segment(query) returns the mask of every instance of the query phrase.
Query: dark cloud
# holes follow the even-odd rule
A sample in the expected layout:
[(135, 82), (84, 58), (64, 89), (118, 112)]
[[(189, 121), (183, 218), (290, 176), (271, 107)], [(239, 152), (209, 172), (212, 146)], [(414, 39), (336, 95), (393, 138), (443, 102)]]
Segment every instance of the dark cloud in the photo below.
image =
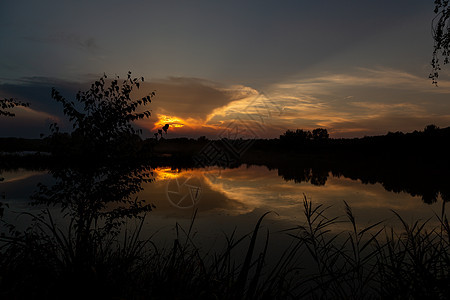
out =
[(30, 37), (31, 36), (24, 37), (24, 39), (34, 42), (45, 43), (59, 44), (80, 49), (86, 50), (92, 52), (94, 52), (100, 49), (96, 41), (93, 37), (83, 37), (75, 33), (70, 33), (60, 32), (44, 37), (38, 37), (34, 36)]
[(24, 77), (13, 82), (3, 81), (5, 82), (0, 82), (0, 97), (5, 98), (16, 98), (21, 101), (30, 103), (30, 107), (37, 110), (48, 112), (48, 113), (62, 116), (62, 109), (61, 105), (51, 98), (51, 91), (54, 86), (61, 94), (69, 99), (75, 98), (76, 93), (80, 90), (84, 90), (88, 87), (87, 83), (77, 82), (71, 82), (49, 77), (37, 77)]
[(164, 80), (156, 80), (145, 84), (140, 90), (138, 94), (142, 95), (150, 92), (154, 90), (157, 94), (152, 103), (151, 108), (155, 113), (170, 114), (184, 119), (191, 118), (204, 121), (208, 115), (215, 109), (224, 106), (239, 97), (238, 92), (231, 90), (212, 82), (203, 79), (191, 78), (172, 77)]
[(12, 137), (35, 138), (39, 138), (41, 134), (48, 135), (50, 132), (49, 128), (50, 124), (57, 122), (60, 124), (61, 122), (59, 118), (55, 116), (41, 111), (37, 111), (30, 108), (16, 108), (12, 110), (16, 114), (15, 117), (6, 117), (0, 118), (0, 137)]
[(44, 134), (49, 134), (49, 124), (57, 121), (61, 129), (67, 131), (71, 129), (63, 113), (62, 105), (51, 98), (51, 91), (54, 86), (62, 95), (68, 99), (75, 99), (76, 93), (80, 90), (85, 90), (88, 86), (88, 82), (72, 82), (66, 81), (56, 78), (35, 76), (37, 77), (24, 77), (18, 80), (0, 82), (0, 98), (15, 98), (23, 102), (27, 102), (31, 105), (27, 110), (19, 109), (14, 118), (0, 118), (0, 136), (11, 136), (31, 138), (38, 138), (42, 132)]

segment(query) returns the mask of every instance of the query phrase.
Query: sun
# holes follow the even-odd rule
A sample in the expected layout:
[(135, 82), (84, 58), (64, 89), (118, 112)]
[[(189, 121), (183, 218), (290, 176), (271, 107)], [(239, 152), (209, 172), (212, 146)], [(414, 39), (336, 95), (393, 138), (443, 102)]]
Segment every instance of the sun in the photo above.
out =
[(158, 120), (154, 125), (154, 129), (157, 129), (162, 127), (167, 124), (172, 128), (180, 128), (184, 126), (186, 122), (178, 117), (159, 114), (158, 115)]

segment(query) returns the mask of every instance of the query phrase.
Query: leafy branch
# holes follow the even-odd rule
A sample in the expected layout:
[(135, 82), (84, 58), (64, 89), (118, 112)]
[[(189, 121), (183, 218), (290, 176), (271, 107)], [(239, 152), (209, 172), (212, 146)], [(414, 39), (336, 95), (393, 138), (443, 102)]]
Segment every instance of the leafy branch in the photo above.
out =
[(0, 99), (0, 116), (4, 116), (13, 117), (16, 115), (10, 111), (9, 110), (19, 106), (26, 107), (30, 106), (29, 105), (29, 103), (22, 102), (17, 100), (18, 99), (10, 98), (11, 99), (3, 98), (5, 99)]

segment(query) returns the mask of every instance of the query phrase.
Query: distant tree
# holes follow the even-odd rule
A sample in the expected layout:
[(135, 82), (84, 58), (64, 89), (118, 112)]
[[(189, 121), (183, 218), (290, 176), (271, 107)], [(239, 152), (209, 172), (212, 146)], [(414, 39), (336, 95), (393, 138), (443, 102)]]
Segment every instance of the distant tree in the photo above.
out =
[(425, 127), (423, 132), (425, 133), (423, 134), (430, 135), (434, 135), (437, 131), (438, 133), (439, 127), (434, 124), (430, 124)]
[(329, 138), (329, 135), (327, 129), (321, 128), (317, 128), (312, 131), (312, 138), (315, 140), (325, 140)]
[(24, 107), (28, 107), (29, 105), (29, 103), (25, 103), (17, 100), (13, 98), (8, 99), (4, 98), (5, 99), (0, 99), (0, 116), (5, 116), (14, 117), (15, 115), (14, 113), (10, 112), (10, 109), (20, 106)]
[(294, 138), (295, 134), (295, 132), (291, 130), (287, 129), (289, 130), (285, 130), (287, 131), (281, 135), (280, 134), (280, 139), (283, 140), (291, 139)]
[(435, 0), (435, 7), (434, 11), (436, 15), (433, 20), (432, 25), (434, 44), (434, 49), (431, 63), (432, 67), (432, 71), (429, 76), (433, 81), (434, 84), (437, 84), (437, 80), (441, 69), (441, 60), (443, 60), (443, 64), (449, 64), (450, 48), (450, 0)]
[(301, 129), (297, 129), (294, 131), (288, 130), (282, 135), (280, 135), (280, 140), (284, 142), (297, 144), (301, 144), (306, 142), (312, 139), (312, 135), (310, 131), (306, 131)]
[(393, 132), (389, 131), (387, 134), (387, 136), (392, 137), (398, 137), (406, 135), (403, 132), (399, 131)]
[(311, 131), (298, 129), (295, 131), (295, 135), (298, 139), (306, 141), (311, 139), (312, 137)]

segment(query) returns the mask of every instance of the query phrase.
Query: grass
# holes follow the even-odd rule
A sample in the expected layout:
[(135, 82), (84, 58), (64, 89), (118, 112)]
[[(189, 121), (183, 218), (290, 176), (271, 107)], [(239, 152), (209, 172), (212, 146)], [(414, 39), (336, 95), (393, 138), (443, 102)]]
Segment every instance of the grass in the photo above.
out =
[[(450, 226), (443, 205), (441, 214), (435, 216), (440, 225), (430, 229), (430, 220), (409, 224), (397, 213), (393, 212), (403, 225), (399, 233), (381, 221), (360, 229), (349, 204), (345, 203), (345, 218), (327, 216), (327, 207), (314, 204), (304, 196), (303, 203), (304, 223), (294, 228), (287, 228), (283, 232), (291, 237), (291, 243), (274, 262), (267, 262), (271, 247), (269, 231), (262, 232), (261, 225), (268, 213), (261, 216), (250, 233), (239, 237), (234, 232), (225, 237), (226, 246), (219, 252), (205, 252), (196, 245), (193, 229), (195, 214), (188, 229), (175, 224), (176, 236), (171, 247), (162, 248), (152, 242), (152, 238), (140, 239), (143, 220), (139, 222), (133, 231), (123, 230), (122, 236), (98, 234), (95, 226), (82, 240), (71, 223), (66, 231), (58, 228), (48, 212), (35, 218), (34, 226), (23, 232), (16, 231), (11, 226), (9, 234), (1, 236), (0, 261), (0, 299), (41, 298), (53, 299), (66, 298), (147, 299), (423, 299), (448, 299), (450, 295)], [(346, 222), (350, 229), (338, 233), (334, 232), (335, 224)]]

